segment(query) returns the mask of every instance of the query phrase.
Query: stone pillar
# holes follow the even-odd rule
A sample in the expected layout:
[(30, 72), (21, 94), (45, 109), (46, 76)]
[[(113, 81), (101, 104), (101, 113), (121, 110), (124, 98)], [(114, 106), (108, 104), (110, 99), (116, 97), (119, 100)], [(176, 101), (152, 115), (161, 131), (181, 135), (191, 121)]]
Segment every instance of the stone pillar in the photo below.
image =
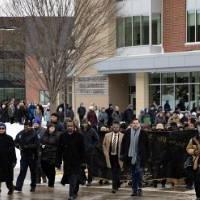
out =
[(150, 107), (149, 106), (149, 88), (148, 77), (148, 73), (136, 73), (136, 116), (138, 117), (139, 114), (142, 109)]

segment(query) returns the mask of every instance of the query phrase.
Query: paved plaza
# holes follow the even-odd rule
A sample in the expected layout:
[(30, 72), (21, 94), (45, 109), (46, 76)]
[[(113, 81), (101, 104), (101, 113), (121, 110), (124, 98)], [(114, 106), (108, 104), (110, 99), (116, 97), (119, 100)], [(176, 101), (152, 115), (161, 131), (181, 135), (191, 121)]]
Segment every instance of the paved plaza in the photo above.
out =
[[(111, 193), (111, 187), (110, 185), (108, 186), (101, 186), (81, 187), (80, 191), (79, 196), (76, 200), (133, 200), (188, 200), (195, 200), (194, 191), (186, 191), (182, 188), (178, 189), (179, 188), (173, 189), (160, 189), (148, 188), (144, 188), (144, 193), (143, 197), (131, 197), (130, 195), (131, 191), (130, 188), (122, 188), (118, 193), (114, 194)], [(67, 192), (68, 194), (68, 187), (66, 186), (62, 186), (57, 182), (54, 189), (49, 188), (44, 184), (37, 186), (37, 190), (34, 194), (29, 192), (29, 187), (28, 182), (26, 182), (22, 193), (15, 192), (12, 196), (8, 196), (7, 193), (7, 188), (6, 190), (4, 183), (2, 186), (2, 192), (0, 196), (0, 200), (63, 200), (68, 199)]]

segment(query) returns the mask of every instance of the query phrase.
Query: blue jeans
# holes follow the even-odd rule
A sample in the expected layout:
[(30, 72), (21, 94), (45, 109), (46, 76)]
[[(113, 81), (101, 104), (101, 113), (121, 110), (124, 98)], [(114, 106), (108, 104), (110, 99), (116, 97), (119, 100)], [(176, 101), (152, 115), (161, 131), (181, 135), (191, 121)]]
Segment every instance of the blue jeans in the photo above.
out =
[(142, 188), (143, 174), (143, 167), (142, 169), (138, 163), (134, 164), (136, 165), (131, 165), (132, 181), (132, 189), (134, 193), (137, 193), (138, 189), (141, 189)]

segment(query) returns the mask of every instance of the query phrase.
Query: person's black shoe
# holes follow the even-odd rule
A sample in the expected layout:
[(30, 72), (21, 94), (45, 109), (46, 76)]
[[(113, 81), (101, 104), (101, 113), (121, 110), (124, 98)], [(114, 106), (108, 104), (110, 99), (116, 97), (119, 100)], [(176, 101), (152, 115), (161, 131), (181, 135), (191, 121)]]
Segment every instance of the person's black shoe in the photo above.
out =
[(31, 187), (30, 192), (35, 192), (35, 187)]
[(14, 188), (11, 188), (10, 190), (9, 188), (8, 195), (12, 195), (14, 191)]
[(139, 189), (138, 192), (138, 196), (141, 196), (139, 197), (143, 196), (143, 194), (142, 189)]
[(138, 192), (134, 192), (130, 195), (133, 196), (138, 196), (137, 193)]
[(18, 192), (22, 192), (22, 189), (20, 189), (15, 186), (14, 185), (14, 190)]
[(103, 185), (103, 180), (99, 180), (99, 185)]
[(109, 184), (109, 182), (110, 181), (106, 180), (102, 183), (105, 185)]
[(79, 194), (75, 194), (74, 197), (74, 199), (77, 199), (78, 195)]
[(114, 190), (113, 188), (112, 193), (115, 194), (116, 192), (115, 188)]
[(91, 186), (91, 182), (89, 182), (85, 185), (87, 186)]

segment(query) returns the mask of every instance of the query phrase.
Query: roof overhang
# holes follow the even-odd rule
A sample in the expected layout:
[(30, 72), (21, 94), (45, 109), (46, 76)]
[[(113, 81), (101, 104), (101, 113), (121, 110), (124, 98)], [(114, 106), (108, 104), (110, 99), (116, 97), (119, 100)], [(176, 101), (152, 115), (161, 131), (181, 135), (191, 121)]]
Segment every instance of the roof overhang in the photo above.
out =
[(116, 56), (111, 58), (105, 59), (101, 61), (96, 64), (96, 67), (98, 71), (104, 74), (122, 74), (126, 73), (149, 72), (153, 73), (158, 72), (181, 72), (200, 71), (200, 51), (186, 51), (188, 52), (163, 53), (135, 56)]

